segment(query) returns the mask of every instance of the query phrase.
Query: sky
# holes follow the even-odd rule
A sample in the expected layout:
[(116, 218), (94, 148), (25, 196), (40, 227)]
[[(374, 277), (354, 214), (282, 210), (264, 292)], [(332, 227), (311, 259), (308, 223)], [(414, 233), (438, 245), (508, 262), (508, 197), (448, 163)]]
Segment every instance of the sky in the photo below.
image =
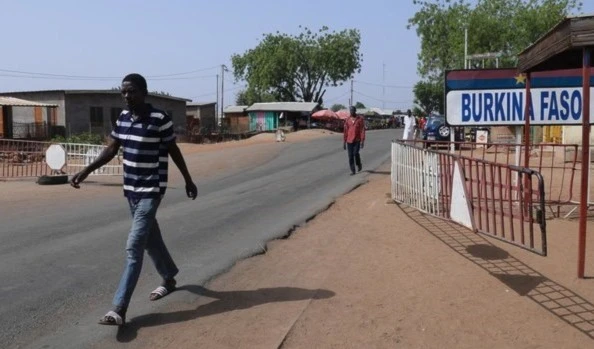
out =
[[(231, 68), (231, 55), (243, 53), (256, 46), (263, 34), (277, 32), (299, 34), (299, 25), (315, 29), (325, 26), (337, 31), (349, 28), (358, 28), (362, 37), (361, 52), (363, 56), (362, 69), (354, 78), (353, 99), (368, 106), (394, 110), (413, 108), (412, 86), (420, 79), (417, 73), (417, 56), (420, 49), (420, 41), (414, 29), (407, 29), (408, 20), (420, 8), (410, 0), (368, 0), (364, 1), (342, 0), (219, 0), (215, 1), (193, 0), (129, 0), (125, 1), (37, 0), (0, 0), (2, 12), (0, 70), (0, 92), (58, 89), (107, 89), (118, 86), (126, 74), (136, 72), (146, 76), (150, 91), (162, 91), (198, 102), (217, 102), (217, 74), (219, 74), (219, 102), (221, 98), (221, 65)], [(350, 81), (341, 86), (328, 88), (324, 100), (326, 107), (338, 103), (348, 106), (350, 95)], [(234, 81), (231, 72), (224, 72), (223, 106), (234, 105), (236, 94), (246, 84)], [(594, 14), (594, 1), (585, 1), (582, 12)]]

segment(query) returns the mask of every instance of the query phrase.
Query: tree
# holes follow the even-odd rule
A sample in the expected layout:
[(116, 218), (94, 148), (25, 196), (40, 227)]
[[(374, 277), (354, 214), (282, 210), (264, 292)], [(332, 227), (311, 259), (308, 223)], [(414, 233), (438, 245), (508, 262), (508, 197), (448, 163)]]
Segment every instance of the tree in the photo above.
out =
[(414, 106), (412, 110), (412, 115), (416, 117), (426, 116), (427, 114), (426, 112), (419, 107), (418, 106)]
[[(170, 93), (169, 93), (165, 91), (158, 91), (154, 90), (156, 91), (150, 91), (149, 94), (165, 96), (171, 96)], [(112, 91), (121, 91), (121, 86), (116, 86), (111, 88)]]
[(359, 102), (356, 102), (354, 106), (355, 106), (356, 109), (364, 109), (367, 107), (364, 104), (358, 101)]
[(444, 100), (443, 87), (441, 83), (428, 81), (420, 81), (415, 84), (413, 90), (415, 98), (414, 103), (426, 114), (437, 112), (442, 115), (444, 111)]
[(341, 104), (334, 104), (330, 109), (335, 112), (340, 110), (347, 109), (347, 107)]
[[(514, 68), (517, 63), (517, 55), (570, 13), (581, 9), (581, 2), (577, 0), (482, 0), (473, 5), (467, 0), (412, 0), (420, 8), (408, 22), (409, 29), (414, 27), (421, 40), (421, 49), (418, 55), (417, 70), (422, 79), (415, 87), (415, 101), (420, 107), (443, 111), (443, 84), (446, 70), (464, 68), (464, 28), (468, 29), (468, 54), (493, 53), (501, 53), (499, 68)], [(439, 99), (441, 101), (438, 108), (434, 103)], [(492, 61), (486, 67), (495, 67)]]
[(283, 34), (278, 32), (271, 34), (264, 34), (263, 38), (257, 46), (241, 55), (235, 53), (231, 58), (235, 80), (245, 80), (248, 84), (248, 88), (271, 94), (278, 101), (302, 101), (322, 103), (327, 86), (339, 86), (353, 77), (356, 72), (360, 72), (361, 67), (362, 55), (359, 51), (362, 37), (357, 29), (346, 29), (339, 32), (330, 31), (326, 26), (316, 32), (300, 27), (304, 31), (298, 35)]
[(152, 92), (148, 92), (151, 94), (165, 96), (171, 96), (170, 93), (169, 93), (165, 91), (150, 91)]
[(502, 52), (500, 67), (515, 67), (517, 60), (517, 54), (534, 42), (553, 26), (573, 11), (578, 11), (582, 8), (579, 0), (490, 0), (478, 1), (474, 7), (466, 0), (412, 0), (420, 8), (408, 22), (409, 29), (414, 27), (421, 40), (421, 50), (419, 54), (418, 71), (423, 78), (433, 81), (443, 81), (445, 69), (460, 69), (464, 67), (464, 28), (468, 28), (468, 54)]
[(261, 92), (256, 90), (252, 88), (248, 88), (238, 92), (236, 96), (236, 105), (251, 105), (255, 103), (264, 102), (273, 102), (277, 101), (275, 97), (271, 94), (266, 92)]

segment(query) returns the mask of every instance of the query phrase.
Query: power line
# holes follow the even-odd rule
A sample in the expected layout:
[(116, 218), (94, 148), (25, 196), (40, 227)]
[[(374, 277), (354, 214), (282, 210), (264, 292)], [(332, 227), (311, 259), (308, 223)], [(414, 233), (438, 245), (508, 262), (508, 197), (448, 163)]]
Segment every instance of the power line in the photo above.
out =
[[(32, 76), (24, 75), (4, 74), (0, 74), (0, 77), (28, 79), (58, 80), (75, 81), (111, 81), (122, 78), (120, 77), (86, 78), (65, 77), (43, 76)], [(157, 78), (153, 78), (147, 77), (147, 80), (154, 81), (162, 81), (185, 80), (194, 80), (214, 77), (217, 75), (204, 75), (200, 76), (186, 77)]]
[[(49, 78), (62, 78), (75, 79), (86, 80), (84, 79), (93, 80), (105, 80), (118, 79), (122, 77), (120, 76), (116, 77), (112, 76), (91, 76), (81, 75), (61, 74), (34, 72), (16, 70), (0, 69), (0, 72), (8, 73), (13, 74), (24, 74), (22, 75), (0, 75), (0, 76), (13, 77), (38, 78), (44, 77)], [(151, 79), (157, 79), (177, 76), (193, 74), (199, 72), (211, 70), (219, 67), (214, 65), (213, 67), (203, 68), (185, 72), (175, 73), (156, 75), (147, 75), (146, 78)]]
[(186, 77), (170, 78), (151, 78), (149, 77), (146, 79), (150, 80), (155, 81), (162, 81), (181, 80), (190, 80), (199, 79), (216, 77), (216, 74), (212, 75), (207, 75), (190, 77)]
[[(188, 98), (191, 99), (192, 99), (204, 97), (215, 95), (218, 92), (212, 92), (210, 93), (206, 93), (201, 95), (190, 97)], [(236, 86), (236, 87), (228, 89), (227, 89), (223, 92), (230, 92), (243, 88), (247, 87), (245, 86)]]
[(370, 96), (362, 93), (356, 90), (352, 91), (363, 97), (369, 98), (376, 101), (380, 102), (384, 102), (394, 104), (401, 104), (412, 103), (412, 101), (399, 101), (385, 100)]
[(209, 70), (213, 70), (217, 68), (218, 68), (218, 66), (214, 66), (212, 67), (199, 69), (188, 72), (179, 73), (162, 75), (147, 76), (147, 78), (170, 77), (173, 76), (186, 75)]
[(350, 91), (348, 91), (346, 92), (341, 95), (337, 97), (332, 98), (324, 101), (326, 103), (334, 102), (335, 101), (345, 97), (349, 95)]
[(394, 85), (388, 85), (376, 83), (366, 82), (367, 81), (354, 80), (355, 84), (356, 83), (373, 86), (390, 88), (401, 89), (410, 89), (414, 88), (414, 86)]

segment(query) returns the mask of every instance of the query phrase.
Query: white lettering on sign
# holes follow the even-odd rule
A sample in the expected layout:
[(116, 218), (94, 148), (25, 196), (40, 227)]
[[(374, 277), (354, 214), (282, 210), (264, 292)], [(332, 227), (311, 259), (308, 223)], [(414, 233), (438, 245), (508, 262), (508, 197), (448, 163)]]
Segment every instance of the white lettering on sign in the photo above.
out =
[[(447, 95), (447, 109), (446, 114), (449, 123), (454, 126), (493, 125), (523, 125), (526, 101), (525, 95), (526, 91), (522, 89), (505, 89), (501, 90), (457, 90), (449, 91)], [(582, 88), (540, 88), (531, 90), (530, 124), (536, 125), (565, 124), (581, 124), (583, 112), (582, 107), (583, 103)], [(594, 117), (594, 105), (590, 103), (590, 112)], [(590, 89), (592, 94), (594, 89)]]

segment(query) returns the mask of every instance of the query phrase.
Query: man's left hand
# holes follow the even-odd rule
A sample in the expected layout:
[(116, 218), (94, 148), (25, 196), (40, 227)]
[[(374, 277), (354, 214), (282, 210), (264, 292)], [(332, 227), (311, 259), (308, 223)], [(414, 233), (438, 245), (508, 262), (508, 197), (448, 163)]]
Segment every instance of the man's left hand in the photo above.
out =
[(196, 185), (192, 182), (188, 182), (187, 184), (186, 182), (186, 191), (188, 198), (190, 198), (193, 200), (195, 200), (198, 194)]
[(362, 150), (364, 147), (364, 142), (361, 142), (360, 147)]

